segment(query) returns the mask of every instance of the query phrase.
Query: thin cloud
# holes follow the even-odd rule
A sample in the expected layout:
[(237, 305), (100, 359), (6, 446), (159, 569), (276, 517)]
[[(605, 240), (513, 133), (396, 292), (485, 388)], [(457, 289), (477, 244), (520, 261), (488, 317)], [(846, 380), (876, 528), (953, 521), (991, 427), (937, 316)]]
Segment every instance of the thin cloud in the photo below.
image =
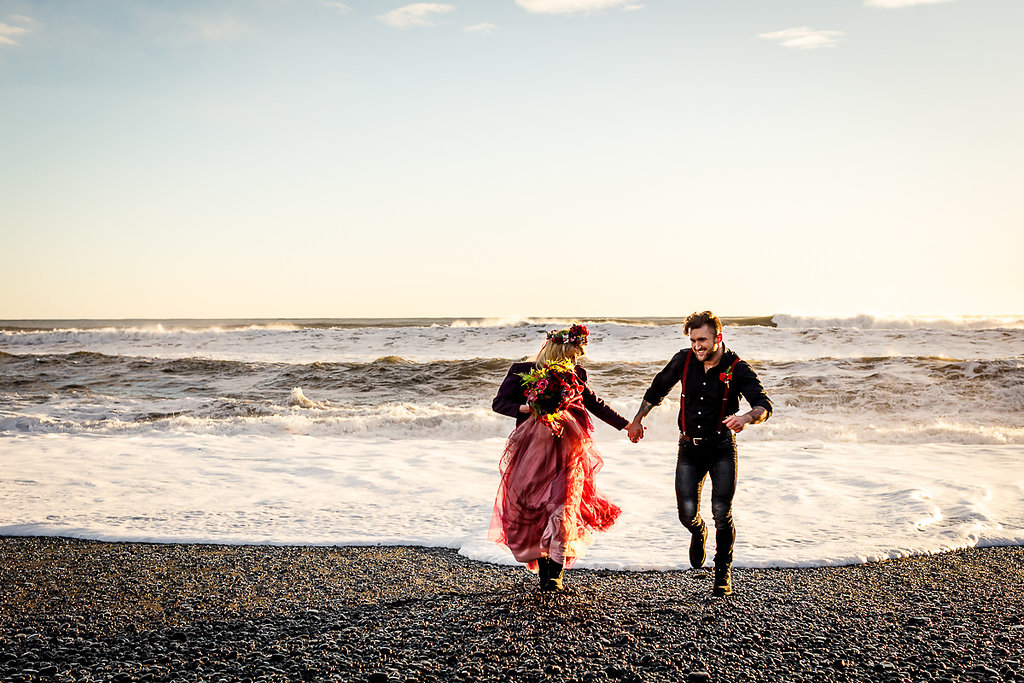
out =
[(247, 32), (249, 28), (246, 24), (231, 16), (223, 16), (219, 17), (191, 17), (187, 19), (191, 27), (193, 36), (205, 41), (218, 42), (234, 38)]
[(435, 26), (434, 18), (438, 15), (453, 11), (455, 6), (436, 3), (414, 3), (393, 10), (383, 15), (377, 16), (380, 20), (389, 25), (398, 28), (405, 28), (419, 26)]
[(498, 28), (494, 23), (482, 23), (464, 27), (464, 32), (487, 34), (491, 33)]
[(808, 27), (798, 27), (775, 32), (759, 34), (758, 38), (777, 41), (784, 47), (796, 49), (815, 49), (833, 47), (845, 36), (844, 32), (832, 30), (815, 30)]
[(623, 11), (637, 11), (645, 8), (647, 6), (640, 4), (628, 4), (623, 7)]
[(936, 4), (953, 0), (865, 0), (864, 4), (869, 7), (890, 8), (901, 8), (919, 5)]
[(21, 15), (12, 15), (8, 17), (8, 21), (13, 23), (0, 22), (0, 46), (15, 46), (19, 45), (17, 38), (31, 32), (38, 25), (37, 22), (29, 17)]
[(336, 0), (321, 0), (322, 4), (327, 7), (335, 10), (342, 14), (347, 14), (353, 11), (351, 7), (343, 3)]
[(517, 4), (529, 12), (543, 14), (587, 14), (598, 11), (613, 8), (636, 9), (636, 4), (627, 0), (516, 0)]

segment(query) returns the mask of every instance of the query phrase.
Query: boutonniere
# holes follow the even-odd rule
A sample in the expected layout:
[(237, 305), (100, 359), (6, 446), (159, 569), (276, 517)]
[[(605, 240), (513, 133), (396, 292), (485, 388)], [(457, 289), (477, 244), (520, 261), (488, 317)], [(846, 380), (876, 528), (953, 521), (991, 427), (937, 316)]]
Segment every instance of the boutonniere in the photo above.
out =
[(731, 366), (727, 371), (720, 373), (719, 380), (728, 385), (731, 381), (733, 377), (732, 372)]

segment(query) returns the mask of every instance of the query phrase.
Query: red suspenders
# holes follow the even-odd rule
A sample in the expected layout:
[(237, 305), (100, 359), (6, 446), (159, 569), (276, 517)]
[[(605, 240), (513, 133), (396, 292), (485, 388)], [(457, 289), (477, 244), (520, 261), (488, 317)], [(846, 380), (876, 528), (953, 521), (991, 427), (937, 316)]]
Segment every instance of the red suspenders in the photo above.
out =
[(686, 357), (684, 363), (682, 378), (682, 387), (680, 412), (681, 435), (685, 437), (686, 435), (685, 410), (685, 402), (686, 380), (690, 359), (693, 353), (692, 349), (687, 351)]
[[(687, 351), (682, 376), (682, 387), (680, 411), (681, 411), (681, 418), (682, 436), (686, 437), (685, 420), (685, 401), (686, 381), (689, 363), (692, 355), (692, 349)], [(740, 360), (738, 356), (731, 364), (726, 373), (730, 380), (725, 382), (726, 386), (723, 397), (717, 433), (721, 433), (722, 425), (725, 415), (726, 407), (726, 403), (728, 399), (733, 368)]]

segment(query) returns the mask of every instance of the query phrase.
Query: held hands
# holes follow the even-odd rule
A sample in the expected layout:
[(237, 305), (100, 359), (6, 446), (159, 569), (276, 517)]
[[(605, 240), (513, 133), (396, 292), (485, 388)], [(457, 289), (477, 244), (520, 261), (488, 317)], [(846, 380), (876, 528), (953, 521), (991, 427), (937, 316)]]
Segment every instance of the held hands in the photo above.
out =
[(637, 443), (643, 438), (645, 429), (640, 421), (635, 419), (628, 424), (626, 429), (628, 437), (633, 443)]

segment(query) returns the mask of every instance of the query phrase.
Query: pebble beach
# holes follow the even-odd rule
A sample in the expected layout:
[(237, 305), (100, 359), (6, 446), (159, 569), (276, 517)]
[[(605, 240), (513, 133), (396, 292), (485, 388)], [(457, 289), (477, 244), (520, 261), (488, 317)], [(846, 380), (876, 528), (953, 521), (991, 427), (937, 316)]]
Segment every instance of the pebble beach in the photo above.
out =
[(519, 568), (472, 561), (448, 549), (405, 547), (222, 546), (218, 545), (110, 543), (47, 537), (2, 537), (0, 545), (0, 679), (6, 681), (627, 681), (1024, 681), (1024, 547), (974, 549), (850, 566), (790, 569), (734, 569), (734, 596), (712, 598), (710, 570), (648, 572), (568, 571), (566, 592), (554, 595), (538, 593), (535, 578)]

